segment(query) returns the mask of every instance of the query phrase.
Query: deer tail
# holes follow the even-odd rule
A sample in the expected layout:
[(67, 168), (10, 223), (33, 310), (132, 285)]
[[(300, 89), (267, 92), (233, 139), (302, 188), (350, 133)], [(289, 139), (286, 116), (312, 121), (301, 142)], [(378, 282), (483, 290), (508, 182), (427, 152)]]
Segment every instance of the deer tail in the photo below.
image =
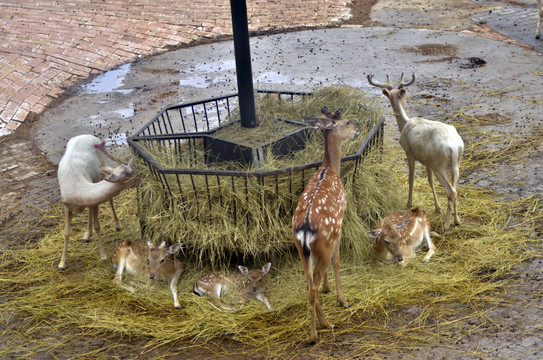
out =
[(311, 250), (310, 245), (313, 240), (317, 237), (317, 231), (309, 226), (306, 222), (303, 225), (295, 229), (295, 238), (299, 241), (302, 246), (302, 251), (305, 258), (308, 259), (311, 254)]

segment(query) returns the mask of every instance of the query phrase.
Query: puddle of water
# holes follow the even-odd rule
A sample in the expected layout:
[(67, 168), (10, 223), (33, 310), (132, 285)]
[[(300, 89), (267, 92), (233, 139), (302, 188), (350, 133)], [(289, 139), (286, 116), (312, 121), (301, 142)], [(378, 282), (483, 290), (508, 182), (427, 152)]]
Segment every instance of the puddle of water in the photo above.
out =
[(112, 137), (105, 139), (106, 145), (107, 146), (126, 146), (128, 145), (127, 138), (127, 134), (125, 133), (118, 133), (120, 134), (116, 134)]
[(90, 93), (102, 93), (113, 92), (113, 91), (122, 93), (127, 94), (133, 91), (132, 89), (117, 89), (124, 85), (124, 79), (126, 75), (131, 69), (131, 64), (127, 63), (114, 70), (109, 71), (96, 77), (91, 83), (80, 86), (85, 92)]
[(301, 80), (295, 80), (288, 77), (277, 72), (264, 72), (257, 77), (257, 82), (261, 83), (270, 84), (284, 84), (303, 85), (308, 84)]
[(197, 88), (206, 88), (223, 80), (209, 75), (213, 73), (224, 72), (235, 70), (235, 60), (229, 60), (227, 61), (218, 61), (206, 63), (198, 64), (190, 67), (184, 74), (191, 75), (195, 75), (180, 80), (179, 83), (182, 86), (191, 86)]
[(112, 112), (118, 115), (119, 115), (124, 118), (129, 117), (131, 117), (135, 114), (134, 109), (132, 105), (131, 106), (130, 108), (116, 110)]
[(100, 128), (106, 125), (106, 121), (99, 115), (92, 115), (88, 117), (87, 123), (96, 127), (98, 127)]
[(194, 67), (195, 71), (199, 71), (209, 73), (223, 71), (234, 70), (235, 68), (235, 60), (230, 60), (226, 61), (219, 61), (207, 63), (199, 64)]
[(210, 83), (209, 79), (207, 79), (204, 77), (193, 77), (185, 79), (179, 81), (180, 86), (191, 86), (197, 88), (205, 88), (209, 87)]

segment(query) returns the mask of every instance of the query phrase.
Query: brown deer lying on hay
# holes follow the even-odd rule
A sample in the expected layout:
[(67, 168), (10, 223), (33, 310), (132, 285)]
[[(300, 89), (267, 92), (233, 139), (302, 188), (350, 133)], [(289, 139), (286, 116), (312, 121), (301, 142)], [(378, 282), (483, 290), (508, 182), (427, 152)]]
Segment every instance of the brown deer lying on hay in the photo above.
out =
[(220, 308), (231, 311), (238, 311), (240, 310), (225, 304), (220, 300), (227, 292), (237, 295), (237, 301), (244, 304), (248, 302), (251, 296), (262, 302), (270, 311), (272, 308), (269, 301), (265, 295), (265, 285), (263, 278), (269, 271), (272, 263), (268, 263), (260, 269), (249, 269), (243, 266), (238, 266), (239, 273), (230, 274), (212, 273), (202, 276), (195, 284), (192, 291), (199, 296), (211, 295)]
[(368, 237), (373, 239), (372, 246), (374, 254), (377, 260), (387, 264), (398, 263), (401, 267), (405, 267), (409, 258), (415, 256), (416, 251), (422, 247), (427, 246), (429, 250), (423, 259), (423, 263), (427, 263), (435, 251), (435, 246), (432, 241), (430, 236), (441, 237), (436, 233), (430, 231), (430, 221), (428, 216), (424, 210), (419, 207), (417, 207), (409, 211), (392, 213), (386, 216), (380, 223), (380, 227), (367, 233)]
[(174, 256), (182, 246), (181, 242), (167, 247), (164, 241), (158, 247), (153, 244), (149, 237), (146, 238), (146, 244), (134, 242), (130, 240), (125, 240), (118, 245), (112, 257), (113, 264), (116, 271), (114, 282), (130, 292), (134, 293), (135, 289), (131, 286), (122, 283), (122, 275), (125, 270), (131, 274), (147, 278), (153, 280), (160, 280), (168, 282), (173, 299), (175, 308), (181, 309), (178, 297), (177, 285), (185, 267), (183, 263)]

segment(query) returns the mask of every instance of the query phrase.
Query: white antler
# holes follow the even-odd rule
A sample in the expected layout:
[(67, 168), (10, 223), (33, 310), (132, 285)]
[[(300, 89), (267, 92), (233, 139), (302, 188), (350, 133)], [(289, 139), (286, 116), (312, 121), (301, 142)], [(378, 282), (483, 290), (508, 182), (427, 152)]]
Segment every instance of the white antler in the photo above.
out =
[[(120, 226), (113, 205), (112, 198), (120, 193), (124, 189), (135, 186), (139, 183), (138, 173), (133, 170), (134, 160), (133, 156), (129, 165), (121, 164), (114, 168), (104, 167), (104, 154), (116, 162), (121, 161), (107, 152), (102, 141), (93, 135), (79, 135), (69, 140), (65, 153), (59, 164), (58, 171), (58, 178), (62, 202), (65, 206), (66, 225), (65, 230), (65, 241), (62, 255), (58, 267), (61, 270), (65, 269), (68, 243), (70, 237), (71, 221), (74, 211), (80, 211), (89, 207), (89, 218), (87, 230), (84, 236), (84, 241), (88, 241), (92, 234), (93, 224), (100, 244), (100, 252), (102, 260), (107, 259), (102, 242), (98, 213), (98, 205), (106, 201), (110, 202), (118, 230)], [(103, 174), (108, 176), (102, 181)]]

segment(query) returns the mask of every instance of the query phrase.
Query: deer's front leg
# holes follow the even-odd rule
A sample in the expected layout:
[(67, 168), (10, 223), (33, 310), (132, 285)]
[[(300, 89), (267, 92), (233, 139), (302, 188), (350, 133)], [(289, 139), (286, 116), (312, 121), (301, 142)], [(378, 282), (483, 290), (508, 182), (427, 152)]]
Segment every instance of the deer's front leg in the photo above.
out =
[(326, 271), (324, 275), (322, 289), (322, 293), (329, 293), (330, 291), (330, 287), (328, 277), (328, 271)]
[(178, 297), (178, 293), (177, 286), (179, 278), (177, 277), (176, 279), (175, 277), (171, 279), (169, 283), (170, 291), (171, 291), (174, 302), (174, 305), (176, 309), (180, 309), (182, 308), (179, 302)]
[(121, 231), (122, 229), (120, 222), (116, 213), (115, 206), (114, 208), (113, 198), (111, 198), (109, 199), (111, 210), (112, 210), (112, 214), (114, 218), (115, 225), (116, 231)]
[(99, 211), (98, 205), (93, 207), (89, 208), (89, 212), (92, 208), (92, 211), (94, 219), (94, 229), (98, 238), (99, 242), (99, 246), (101, 259), (103, 261), (107, 260), (107, 256), (103, 243), (103, 241), (100, 230), (99, 215)]
[(66, 207), (65, 208), (65, 221), (64, 240), (64, 244), (60, 261), (58, 265), (58, 270), (65, 270), (65, 269), (67, 254), (68, 245), (70, 237), (71, 229), (71, 224), (73, 213), (74, 212)]
[(94, 208), (90, 207), (88, 209), (88, 218), (87, 229), (83, 237), (82, 241), (86, 243), (89, 242), (92, 236), (93, 216), (93, 209)]
[(265, 295), (265, 294), (260, 293), (256, 295), (256, 299), (263, 303), (267, 308), (268, 310), (272, 310), (272, 307), (269, 301)]
[[(341, 306), (345, 308), (349, 308), (350, 304), (345, 300), (344, 295), (342, 290), (342, 286), (340, 276), (340, 254), (339, 256), (340, 248), (340, 241), (338, 240), (334, 251), (332, 257), (332, 265), (333, 265), (336, 284), (337, 298), (338, 302)], [(339, 236), (341, 238), (341, 232)]]

